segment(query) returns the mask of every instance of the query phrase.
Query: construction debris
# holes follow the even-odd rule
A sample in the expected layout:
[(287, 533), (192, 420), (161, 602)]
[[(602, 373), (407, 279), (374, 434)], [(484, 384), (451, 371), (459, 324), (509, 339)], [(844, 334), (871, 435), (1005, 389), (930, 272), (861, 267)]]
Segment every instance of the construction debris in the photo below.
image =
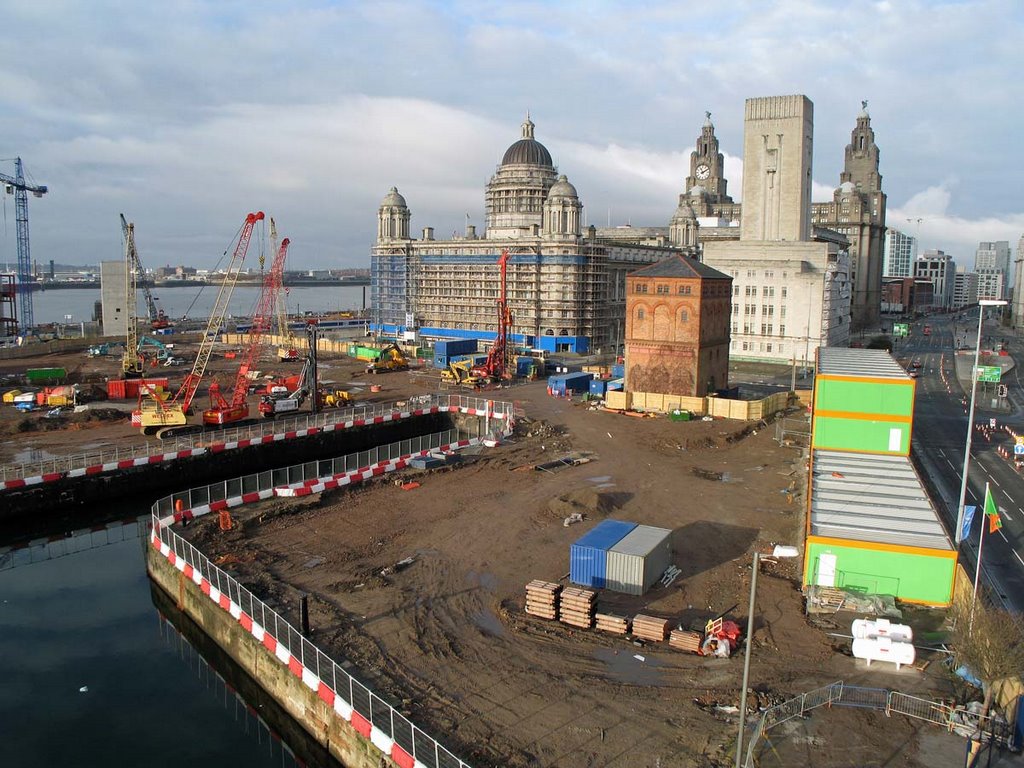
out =
[(660, 582), (663, 587), (667, 587), (672, 584), (681, 573), (681, 569), (674, 565), (670, 565), (661, 577)]

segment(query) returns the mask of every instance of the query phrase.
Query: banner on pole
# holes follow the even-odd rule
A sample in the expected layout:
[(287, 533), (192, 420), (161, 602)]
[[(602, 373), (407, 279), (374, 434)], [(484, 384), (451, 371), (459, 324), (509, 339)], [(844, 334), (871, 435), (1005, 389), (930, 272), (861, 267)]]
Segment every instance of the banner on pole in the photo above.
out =
[(977, 509), (975, 505), (966, 505), (964, 509), (965, 512), (961, 532), (961, 539), (968, 539), (974, 515)]

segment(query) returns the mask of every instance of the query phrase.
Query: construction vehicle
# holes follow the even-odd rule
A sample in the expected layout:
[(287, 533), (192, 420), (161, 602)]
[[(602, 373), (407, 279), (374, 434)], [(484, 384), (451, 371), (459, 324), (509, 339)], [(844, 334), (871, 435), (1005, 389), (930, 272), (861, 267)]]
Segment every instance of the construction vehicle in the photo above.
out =
[(328, 408), (341, 408), (350, 405), (352, 401), (350, 393), (344, 390), (321, 390), (318, 394), (319, 401), (322, 406)]
[(193, 367), (174, 397), (164, 401), (150, 395), (140, 395), (140, 409), (132, 414), (133, 424), (139, 426), (144, 434), (156, 436), (161, 439), (183, 433), (201, 430), (200, 426), (188, 425), (188, 417), (195, 394), (204, 375), (218, 335), (221, 331), (227, 312), (228, 304), (244, 260), (256, 222), (264, 220), (262, 211), (248, 214), (241, 230), (212, 309)]
[(398, 371), (407, 370), (409, 366), (408, 358), (397, 344), (392, 344), (382, 349), (377, 358), (366, 366), (366, 373), (376, 374), (382, 372)]
[(285, 237), (274, 257), (270, 270), (266, 273), (248, 334), (248, 342), (242, 353), (242, 358), (229, 399), (222, 395), (219, 385), (215, 382), (210, 388), (211, 407), (203, 412), (203, 422), (207, 425), (220, 427), (246, 419), (250, 413), (247, 398), (250, 383), (256, 374), (255, 367), (265, 346), (265, 335), (270, 329), (276, 301), (283, 277), (283, 268), (290, 240)]
[(280, 414), (297, 412), (301, 407), (311, 392), (316, 392), (317, 396), (314, 400), (312, 410), (316, 411), (318, 405), (322, 403), (317, 381), (317, 341), (318, 329), (312, 325), (307, 328), (308, 342), (307, 357), (299, 376), (295, 378), (293, 387), (282, 394), (275, 392), (278, 386), (268, 385), (267, 394), (261, 397), (258, 409), (265, 418), (271, 418)]
[(448, 367), (442, 370), (442, 381), (447, 384), (469, 387), (476, 387), (483, 383), (480, 378), (472, 373), (473, 364), (470, 360), (449, 363)]
[(513, 323), (513, 316), (507, 298), (507, 266), (510, 256), (508, 250), (503, 250), (499, 258), (498, 263), (500, 270), (500, 289), (498, 301), (498, 326), (495, 340), (488, 353), (486, 361), (470, 370), (471, 375), (482, 382), (489, 382), (505, 380), (513, 378), (515, 369), (512, 357), (513, 350), (508, 339)]
[[(287, 318), (287, 308), (286, 295), (287, 289), (283, 288), (283, 280), (277, 287), (279, 294), (276, 298), (276, 311), (277, 331), (282, 340), (277, 350), (277, 357), (280, 362), (296, 362), (302, 358), (295, 342), (295, 335), (290, 329)], [(277, 253), (278, 247), (276, 224), (271, 217), (269, 228), (273, 252)]]
[(124, 345), (124, 342), (105, 342), (105, 343), (90, 346), (86, 351), (87, 356), (92, 357), (108, 356), (115, 347), (120, 347)]
[[(122, 370), (128, 376), (139, 376), (144, 372), (146, 360), (142, 348), (144, 343), (156, 346), (159, 350), (163, 346), (150, 337), (139, 337), (138, 328), (138, 320), (137, 293), (140, 279), (144, 280), (145, 272), (140, 260), (135, 241), (134, 224), (128, 222), (122, 212), (120, 217), (125, 245), (125, 275), (126, 325), (127, 329), (125, 347), (122, 359)], [(142, 288), (147, 308), (150, 327), (153, 330), (169, 327), (170, 323), (163, 310), (159, 308), (147, 284), (143, 281)], [(162, 355), (157, 355), (158, 360), (166, 359), (167, 355), (165, 350)]]

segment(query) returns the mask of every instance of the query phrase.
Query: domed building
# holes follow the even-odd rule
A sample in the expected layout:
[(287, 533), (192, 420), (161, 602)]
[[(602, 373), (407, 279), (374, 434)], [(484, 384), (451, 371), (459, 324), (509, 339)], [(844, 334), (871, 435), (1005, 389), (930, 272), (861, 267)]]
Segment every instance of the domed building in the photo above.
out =
[[(558, 170), (548, 149), (535, 136), (535, 125), (528, 116), (521, 126), (520, 138), (508, 147), (484, 191), (485, 227), (481, 234), (468, 223), (464, 232), (447, 240), (435, 240), (433, 227), (423, 226), (419, 240), (410, 234), (411, 211), (405, 199), (394, 186), (385, 195), (378, 210), (377, 238), (370, 261), (374, 328), (384, 335), (403, 337), (413, 333), (426, 339), (455, 338), (495, 338), (500, 277), (497, 262), (502, 250), (510, 251), (507, 275), (515, 345), (549, 351), (621, 351), (625, 334), (626, 273), (683, 251), (663, 238), (659, 243), (613, 243), (598, 238), (593, 227), (583, 228), (583, 205), (576, 187)], [(677, 222), (681, 236), (695, 244), (695, 221)]]

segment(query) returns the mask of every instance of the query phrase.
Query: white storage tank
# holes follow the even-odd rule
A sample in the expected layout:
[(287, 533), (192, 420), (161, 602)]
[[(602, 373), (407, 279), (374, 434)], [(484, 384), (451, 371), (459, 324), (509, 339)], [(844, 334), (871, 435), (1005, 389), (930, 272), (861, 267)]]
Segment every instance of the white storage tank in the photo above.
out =
[(908, 665), (913, 663), (915, 659), (915, 647), (912, 643), (895, 642), (888, 638), (855, 638), (852, 643), (852, 653), (854, 657), (866, 660), (868, 665), (873, 661), (887, 661), (896, 665), (897, 671), (903, 665)]
[(607, 589), (634, 595), (642, 595), (655, 583), (672, 563), (671, 530), (649, 526), (639, 525), (608, 550), (605, 583)]

